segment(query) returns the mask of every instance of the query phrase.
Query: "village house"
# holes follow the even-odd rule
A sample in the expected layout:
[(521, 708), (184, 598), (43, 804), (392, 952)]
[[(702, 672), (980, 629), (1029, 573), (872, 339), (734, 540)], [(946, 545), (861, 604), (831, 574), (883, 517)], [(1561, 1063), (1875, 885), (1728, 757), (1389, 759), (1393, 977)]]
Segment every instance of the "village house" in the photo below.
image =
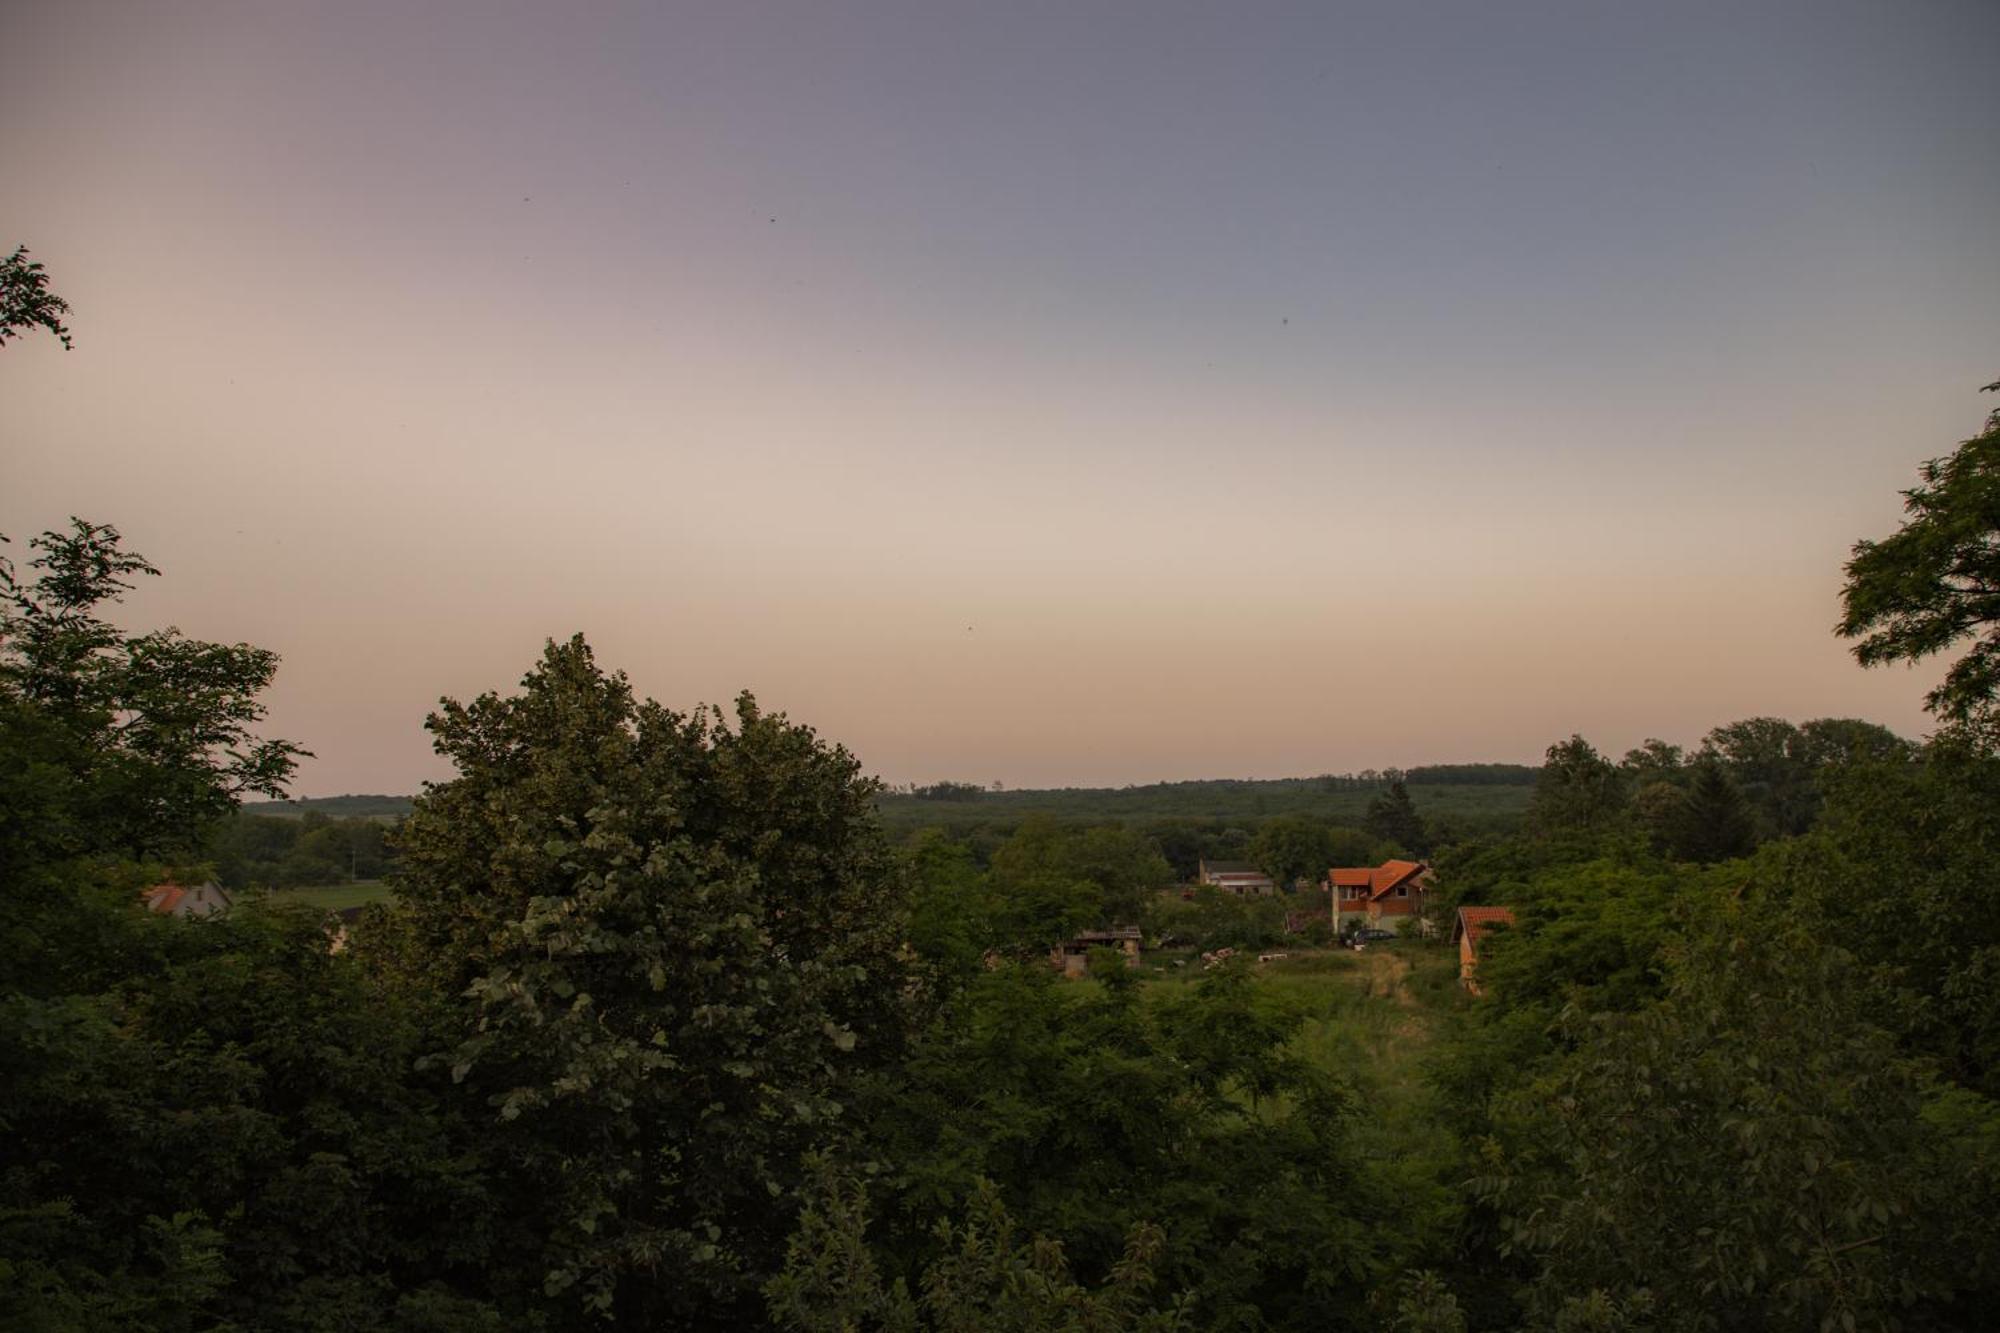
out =
[(1422, 908), (1433, 878), (1432, 871), (1427, 863), (1391, 859), (1378, 867), (1337, 867), (1329, 870), (1324, 886), (1330, 893), (1334, 926), (1337, 933), (1363, 926), (1400, 931), (1408, 921), (1422, 922)]
[(1094, 948), (1114, 948), (1124, 955), (1126, 967), (1138, 966), (1142, 931), (1134, 925), (1080, 933), (1072, 939), (1060, 943), (1051, 950), (1050, 962), (1067, 977), (1078, 977), (1087, 973), (1089, 954)]
[(1249, 863), (1201, 860), (1198, 864), (1198, 882), (1203, 885), (1217, 887), (1240, 897), (1251, 895), (1269, 895), (1276, 892), (1276, 885), (1268, 875)]
[(227, 910), (232, 902), (230, 895), (214, 880), (210, 879), (199, 885), (190, 887), (171, 882), (162, 883), (145, 891), (143, 897), (148, 908), (157, 913), (181, 916), (209, 915)]
[(1481, 992), (1475, 976), (1478, 959), (1478, 945), (1494, 925), (1512, 926), (1516, 920), (1509, 908), (1491, 906), (1467, 906), (1458, 909), (1453, 933), (1460, 950), (1460, 983), (1475, 996)]

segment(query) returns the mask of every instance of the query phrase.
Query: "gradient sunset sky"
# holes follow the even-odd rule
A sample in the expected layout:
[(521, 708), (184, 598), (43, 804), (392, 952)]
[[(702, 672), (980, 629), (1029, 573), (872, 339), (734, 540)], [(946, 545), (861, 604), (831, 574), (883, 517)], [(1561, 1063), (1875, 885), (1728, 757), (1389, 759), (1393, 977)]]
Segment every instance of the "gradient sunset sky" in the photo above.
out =
[(405, 791), (445, 775), (420, 726), (438, 697), (512, 686), (548, 638), (579, 630), (642, 691), (680, 708), (745, 689), (850, 747), (883, 778), (1042, 785), (1302, 774), (1453, 760), (1527, 760), (1575, 730), (1611, 752), (1748, 716), (1864, 716), (1917, 736), (1934, 670), (1862, 672), (1830, 632), (1851, 542), (1893, 531), (1917, 465), (1977, 430), (2000, 364), (2000, 5), (1988, 0), (1671, 3), (959, 4), (15, 3), (0, 6), (0, 244), (28, 243), (73, 307), (74, 352), (41, 336), (0, 349), (0, 530), (21, 541), (73, 514), (115, 524), (162, 569), (120, 617), (282, 652), (268, 730), (311, 747), (298, 792)]

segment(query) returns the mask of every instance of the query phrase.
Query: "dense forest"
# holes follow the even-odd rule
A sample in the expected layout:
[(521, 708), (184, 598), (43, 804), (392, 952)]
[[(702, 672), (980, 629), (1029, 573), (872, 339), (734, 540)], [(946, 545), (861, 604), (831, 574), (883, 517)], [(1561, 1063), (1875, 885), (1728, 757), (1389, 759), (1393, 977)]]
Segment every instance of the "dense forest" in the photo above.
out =
[[(1614, 759), (1580, 736), (1555, 740), (1531, 781), (1395, 773), (1352, 788), (1307, 781), (1258, 814), (1202, 806), (1216, 784), (1188, 784), (1187, 805), (1044, 809), (991, 792), (883, 797), (851, 754), (752, 699), (682, 713), (640, 697), (579, 638), (551, 642), (514, 691), (443, 703), (426, 725), (455, 774), (417, 798), (382, 850), (380, 821), (239, 816), (244, 795), (281, 796), (301, 748), (258, 735), (272, 654), (113, 625), (109, 607), (153, 569), (104, 524), (47, 531), (0, 574), (0, 1127), (0, 1324), (17, 1329), (1549, 1329), (1988, 1328), (2000, 1289), (2000, 775), (1995, 577), (2000, 413), (1981, 435), (1926, 469), (1902, 533), (1855, 548), (1841, 628), (1867, 660), (1903, 660), (1974, 639), (1931, 701), (1939, 728), (1920, 744), (1857, 720), (1723, 722), (1691, 754), (1655, 741)], [(280, 893), (245, 892), (226, 914), (178, 919), (139, 906), (146, 885), (223, 867), (246, 883), (362, 866), (364, 828), (396, 893), (345, 932)], [(1434, 933), (1359, 952), (1334, 948), (1315, 874), (1396, 854), (1432, 858)], [(1228, 851), (1309, 887), (1258, 901), (1176, 889), (1190, 859)], [(1051, 945), (1108, 923), (1139, 923), (1148, 946), (1137, 967), (1106, 949), (1072, 982), (1047, 965)], [(1474, 996), (1444, 936), (1463, 905), (1510, 908), (1481, 948)], [(1452, 809), (1442, 792), (1518, 794), (1518, 808)]]

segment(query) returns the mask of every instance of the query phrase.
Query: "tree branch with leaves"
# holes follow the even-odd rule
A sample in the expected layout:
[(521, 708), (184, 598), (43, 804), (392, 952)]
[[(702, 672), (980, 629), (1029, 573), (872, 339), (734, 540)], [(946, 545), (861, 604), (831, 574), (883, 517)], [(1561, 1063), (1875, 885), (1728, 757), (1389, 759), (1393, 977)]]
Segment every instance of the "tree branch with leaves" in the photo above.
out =
[[(1927, 461), (1920, 469), (1921, 484), (1904, 492), (1907, 519), (1899, 531), (1885, 540), (1857, 542), (1847, 563), (1840, 636), (1858, 640), (1853, 651), (1864, 667), (1898, 661), (1914, 663), (1972, 640), (1972, 647), (1950, 667), (1943, 682), (1926, 697), (1926, 706), (1944, 722), (1979, 727), (1996, 722), (1995, 698), (2000, 694), (2000, 411), (1994, 411), (1981, 434), (1965, 441), (1952, 455)], [(1999, 380), (1984, 390), (2000, 391)]]
[(49, 289), (49, 278), (42, 264), (29, 259), (27, 246), (19, 246), (0, 263), (0, 346), (36, 328), (44, 329), (59, 340), (67, 351), (73, 346), (70, 331), (62, 317), (69, 312), (69, 305)]

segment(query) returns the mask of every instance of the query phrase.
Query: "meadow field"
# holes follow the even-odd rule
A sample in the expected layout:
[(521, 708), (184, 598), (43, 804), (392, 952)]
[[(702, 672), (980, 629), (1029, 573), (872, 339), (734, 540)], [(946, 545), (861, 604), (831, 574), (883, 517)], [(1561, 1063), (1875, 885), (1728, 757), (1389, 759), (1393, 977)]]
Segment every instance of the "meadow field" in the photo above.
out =
[(272, 896), (276, 901), (302, 903), (330, 911), (389, 901), (394, 895), (385, 880), (362, 880), (349, 883), (272, 890)]

